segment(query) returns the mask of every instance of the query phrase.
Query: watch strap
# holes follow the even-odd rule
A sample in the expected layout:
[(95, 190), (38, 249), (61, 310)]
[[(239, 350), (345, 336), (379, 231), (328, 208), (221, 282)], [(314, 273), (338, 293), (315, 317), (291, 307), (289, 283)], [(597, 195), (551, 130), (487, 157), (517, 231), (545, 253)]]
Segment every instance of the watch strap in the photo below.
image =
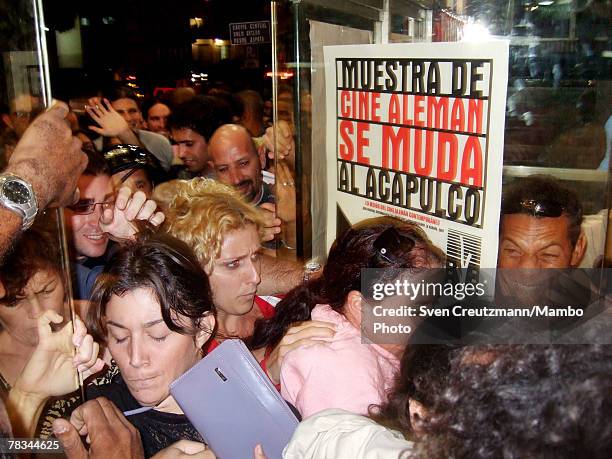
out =
[[(14, 212), (22, 217), (22, 231), (24, 231), (31, 227), (38, 213), (38, 206), (35, 194), (33, 188), (29, 182), (14, 174), (10, 173), (0, 174), (0, 205)], [(29, 195), (28, 202), (23, 204), (15, 202), (5, 195), (5, 184), (10, 181), (16, 181), (18, 182), (27, 189)]]

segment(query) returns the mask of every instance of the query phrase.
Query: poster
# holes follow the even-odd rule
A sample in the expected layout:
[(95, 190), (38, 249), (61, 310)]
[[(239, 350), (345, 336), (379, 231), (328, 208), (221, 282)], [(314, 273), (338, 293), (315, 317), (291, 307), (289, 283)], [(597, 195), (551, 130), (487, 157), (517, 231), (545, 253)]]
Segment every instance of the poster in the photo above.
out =
[(478, 43), (439, 43), (331, 46), (323, 48), (326, 66), (328, 195), (326, 244), (329, 249), (339, 229), (364, 219), (381, 215), (390, 215), (416, 223), (424, 229), (433, 243), (445, 251), (448, 257), (447, 267), (464, 268), (478, 272), (479, 268), (496, 268), (503, 154), (503, 140), (507, 82), (508, 41)]

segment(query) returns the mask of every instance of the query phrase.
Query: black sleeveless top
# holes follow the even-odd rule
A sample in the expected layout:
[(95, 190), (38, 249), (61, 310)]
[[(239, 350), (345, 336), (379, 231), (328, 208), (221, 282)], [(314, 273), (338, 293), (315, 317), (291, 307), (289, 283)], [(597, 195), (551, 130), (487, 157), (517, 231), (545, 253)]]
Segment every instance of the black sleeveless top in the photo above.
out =
[[(204, 443), (203, 439), (185, 415), (161, 412), (153, 409), (145, 412), (133, 415), (126, 418), (139, 430), (146, 458), (150, 457), (163, 449), (180, 440), (185, 439)], [(102, 396), (109, 398), (122, 412), (142, 407), (131, 394), (119, 373), (110, 383), (98, 386), (91, 385), (87, 389), (87, 398), (91, 399)]]

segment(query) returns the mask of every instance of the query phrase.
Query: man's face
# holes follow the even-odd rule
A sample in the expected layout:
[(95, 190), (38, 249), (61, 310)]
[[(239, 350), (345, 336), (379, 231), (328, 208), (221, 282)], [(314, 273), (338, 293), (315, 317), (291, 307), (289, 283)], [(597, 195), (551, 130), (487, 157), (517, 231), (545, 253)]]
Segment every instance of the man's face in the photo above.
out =
[(133, 100), (129, 98), (121, 98), (116, 100), (111, 103), (112, 107), (123, 117), (128, 124), (131, 129), (140, 129), (142, 125), (143, 121), (142, 115), (138, 107), (137, 103)]
[(172, 137), (176, 145), (176, 154), (181, 159), (185, 166), (190, 172), (198, 174), (202, 173), (207, 168), (208, 154), (208, 145), (204, 137), (193, 130), (188, 128), (183, 128), (179, 129), (172, 129)]
[(242, 228), (229, 232), (224, 237), (220, 255), (215, 261), (209, 277), (214, 301), (219, 317), (230, 315), (243, 315), (249, 313), (252, 309), (257, 287), (261, 280), (260, 275), (260, 239), (255, 225), (250, 224)]
[[(67, 221), (72, 235), (72, 241), (77, 258), (102, 256), (106, 250), (108, 243), (108, 236), (100, 229), (99, 222), (103, 205), (96, 204), (91, 213), (84, 213), (66, 208)], [(76, 207), (83, 207), (87, 204), (104, 203), (109, 207), (114, 200), (114, 191), (111, 177), (107, 175), (92, 176), (83, 174), (78, 181), (78, 186), (80, 197)]]
[(214, 168), (216, 177), (222, 183), (232, 186), (236, 189), (250, 202), (255, 202), (261, 197), (262, 179), (262, 160), (255, 150), (250, 137), (241, 133), (241, 135), (234, 135), (229, 139), (219, 144), (215, 144), (215, 148), (210, 150), (211, 164)]
[(149, 130), (156, 133), (169, 137), (169, 133), (167, 129), (167, 120), (170, 114), (170, 110), (168, 106), (162, 103), (157, 103), (151, 107), (148, 111), (147, 118), (147, 125)]
[(568, 235), (569, 225), (569, 219), (563, 215), (559, 217), (537, 217), (518, 213), (502, 215), (498, 264), (498, 268), (565, 268), (577, 266), (580, 262), (586, 248), (584, 235), (581, 234), (575, 246), (572, 245)]

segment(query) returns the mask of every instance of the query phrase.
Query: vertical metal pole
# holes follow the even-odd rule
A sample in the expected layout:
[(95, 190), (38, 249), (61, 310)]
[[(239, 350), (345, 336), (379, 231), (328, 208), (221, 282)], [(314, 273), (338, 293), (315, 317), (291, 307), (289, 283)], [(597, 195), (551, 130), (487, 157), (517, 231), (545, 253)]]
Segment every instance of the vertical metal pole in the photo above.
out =
[(272, 105), (273, 127), (274, 162), (278, 161), (278, 152), (276, 136), (276, 124), (278, 121), (278, 110), (277, 106), (278, 100), (278, 72), (277, 49), (277, 0), (271, 0), (271, 34), (272, 56)]
[(296, 65), (294, 85), (294, 109), (295, 131), (295, 173), (296, 195), (296, 254), (299, 260), (304, 256), (304, 245), (303, 204), (302, 187), (303, 183), (302, 176), (303, 172), (302, 125), (302, 119), (301, 112), (302, 102), (301, 89), (302, 83), (301, 28), (302, 22), (300, 16), (300, 4), (301, 0), (292, 0), (291, 10), (293, 19), (294, 42), (295, 52), (295, 60)]
[[(45, 25), (42, 0), (33, 0), (32, 8), (33, 6), (38, 61), (43, 99), (44, 105), (48, 107), (52, 104), (52, 96), (46, 38), (46, 33), (47, 29)], [(65, 289), (65, 300), (69, 308), (70, 319), (74, 327), (76, 315), (70, 274), (71, 270), (67, 239), (67, 233), (63, 217), (63, 209), (59, 208), (55, 210), (56, 215), (61, 254), (62, 259), (61, 263), (63, 270), (63, 278)], [(82, 375), (80, 372), (76, 371), (75, 377), (78, 383), (80, 389), (82, 400), (85, 401), (85, 393)]]

